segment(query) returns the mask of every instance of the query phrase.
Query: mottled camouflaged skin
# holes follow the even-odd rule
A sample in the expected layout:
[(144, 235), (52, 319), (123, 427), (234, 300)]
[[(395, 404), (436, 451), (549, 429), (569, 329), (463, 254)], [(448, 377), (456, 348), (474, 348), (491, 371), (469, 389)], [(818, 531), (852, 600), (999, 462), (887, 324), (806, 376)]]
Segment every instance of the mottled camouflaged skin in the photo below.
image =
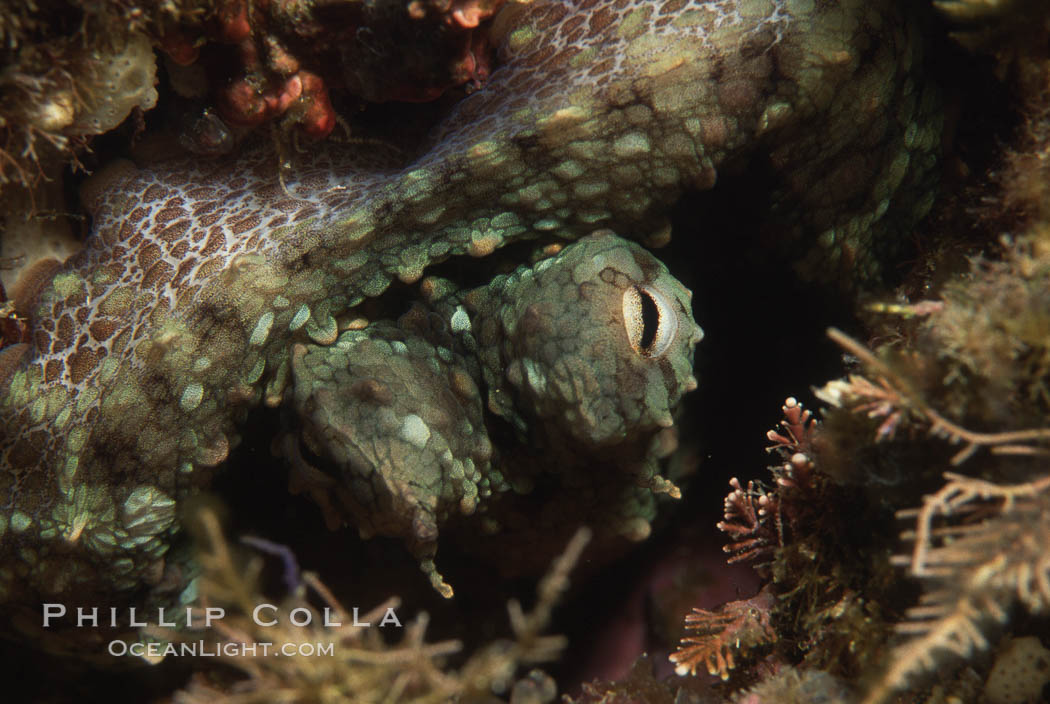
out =
[[(489, 286), (464, 296), (488, 394), (488, 407), (525, 434), (530, 427), (544, 426), (544, 442), (556, 457), (565, 446), (584, 452), (635, 442), (673, 424), (672, 413), (684, 394), (697, 386), (692, 374), (692, 349), (703, 335), (690, 316), (690, 294), (650, 253), (605, 231), (590, 236), (569, 247), (553, 259), (495, 278)], [(654, 323), (648, 327), (632, 313), (641, 303), (630, 296), (639, 290), (654, 300)], [(630, 334), (651, 326), (652, 340)]]
[(383, 535), (403, 538), (440, 592), (452, 594), (434, 565), (439, 528), (453, 513), (474, 514), (480, 500), (508, 486), (491, 472), (492, 446), (485, 428), (477, 362), (461, 352), (446, 321), (417, 305), (397, 322), (379, 321), (364, 329), (344, 332), (333, 346), (297, 345), (292, 352), (294, 425), (301, 425), (301, 433), (288, 432), (279, 444), (292, 466), (292, 490), (308, 492), (322, 508), (329, 526), (336, 529), (349, 520), (364, 538)]
[[(498, 533), (500, 516), (487, 511), (489, 498), (501, 492), (519, 491), (552, 473), (564, 481), (575, 472), (581, 480), (559, 484), (559, 492), (573, 496), (578, 508), (568, 522), (574, 528), (594, 484), (620, 488), (621, 495), (595, 504), (589, 517), (600, 545), (617, 536), (634, 537), (655, 514), (653, 493), (677, 493), (675, 486), (659, 476), (654, 441), (659, 430), (673, 426), (672, 413), (685, 393), (697, 387), (692, 372), (693, 351), (703, 334), (691, 317), (688, 293), (649, 252), (604, 230), (576, 241), (552, 258), (495, 278), (490, 285), (442, 300), (432, 313), (418, 305), (396, 324), (384, 321), (342, 334), (332, 346), (298, 346), (293, 350), (294, 408), (304, 422), (305, 454), (292, 438), (282, 443), (299, 475), (299, 481), (321, 505), (334, 528), (350, 519), (366, 538), (376, 534), (404, 537), (441, 593), (452, 595), (434, 565), (439, 527), (456, 514), (485, 516), (491, 533)], [(486, 408), (516, 429), (519, 442), (492, 443), (484, 419)], [(640, 295), (653, 301), (650, 318), (641, 315)], [(322, 457), (314, 464), (303, 454)], [(563, 524), (549, 528), (560, 535)]]
[(760, 153), (779, 180), (774, 192), (755, 196), (773, 202), (779, 247), (809, 275), (862, 281), (876, 275), (881, 249), (891, 248), (926, 209), (938, 130), (931, 97), (913, 77), (918, 57), (915, 36), (889, 2), (862, 0), (536, 0), (498, 18), (502, 64), (485, 87), (453, 108), (421, 153), (407, 164), (378, 158), (374, 148), (328, 146), (297, 158), (284, 191), (265, 149), (224, 159), (176, 161), (147, 168), (116, 167), (88, 198), (95, 222), (86, 250), (63, 266), (31, 310), (32, 342), (1, 352), (0, 599), (31, 602), (43, 596), (119, 599), (130, 590), (180, 582), (165, 554), (175, 531), (176, 500), (208, 481), (211, 469), (227, 457), (238, 422), (258, 403), (278, 404), (288, 384), (294, 343), (331, 344), (339, 336), (336, 318), (362, 299), (381, 294), (393, 278), (414, 282), (429, 264), (457, 255), (482, 256), (509, 242), (539, 234), (574, 239), (603, 226), (638, 240), (666, 232), (664, 216), (683, 190), (712, 188), (719, 170)]

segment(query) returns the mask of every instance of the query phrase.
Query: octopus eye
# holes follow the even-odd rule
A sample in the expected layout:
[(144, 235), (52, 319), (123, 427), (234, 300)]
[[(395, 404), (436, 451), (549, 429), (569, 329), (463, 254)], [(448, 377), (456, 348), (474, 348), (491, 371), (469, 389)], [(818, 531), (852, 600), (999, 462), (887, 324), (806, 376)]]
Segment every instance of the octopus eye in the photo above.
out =
[(674, 341), (678, 325), (677, 317), (667, 298), (658, 291), (647, 286), (635, 285), (625, 291), (623, 298), (623, 315), (629, 342), (634, 351), (643, 357), (652, 358), (662, 356)]

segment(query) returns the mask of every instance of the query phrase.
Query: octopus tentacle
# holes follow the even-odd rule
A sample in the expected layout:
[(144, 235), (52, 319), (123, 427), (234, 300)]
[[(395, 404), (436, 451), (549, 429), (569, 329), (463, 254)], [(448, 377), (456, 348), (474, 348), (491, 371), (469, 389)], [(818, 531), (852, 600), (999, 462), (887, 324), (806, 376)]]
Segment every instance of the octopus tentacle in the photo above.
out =
[[(691, 317), (688, 292), (645, 249), (602, 230), (571, 244), (552, 258), (496, 278), (487, 286), (438, 302), (436, 312), (416, 306), (396, 324), (384, 320), (342, 334), (334, 346), (298, 345), (293, 352), (294, 408), (304, 427), (301, 444), (291, 435), (281, 443), (298, 473), (296, 484), (310, 491), (333, 525), (351, 520), (365, 537), (381, 534), (405, 539), (438, 590), (448, 597), (453, 593), (434, 565), (440, 523), (484, 509), (493, 495), (511, 491), (526, 478), (511, 456), (528, 456), (537, 447), (560, 476), (592, 470), (585, 458), (596, 451), (605, 454), (600, 483), (667, 493), (678, 490), (653, 470), (652, 442), (657, 433), (673, 424), (672, 414), (684, 393), (697, 388), (692, 372), (693, 351), (703, 334)], [(521, 445), (493, 447), (485, 421), (482, 388), (490, 411), (510, 422), (521, 434)], [(624, 515), (593, 523), (598, 541), (619, 532)], [(659, 312), (645, 317), (636, 298), (642, 295), (661, 300)], [(652, 517), (652, 502), (643, 502), (645, 510), (625, 517), (647, 523)], [(499, 516), (488, 513), (489, 533), (502, 529)], [(659, 346), (639, 347), (637, 339), (660, 339)], [(531, 469), (527, 481), (542, 473)]]
[(42, 593), (107, 594), (162, 582), (178, 497), (207, 482), (212, 468), (226, 459), (246, 410), (259, 403), (278, 403), (289, 378), (293, 343), (334, 343), (338, 316), (365, 298), (380, 295), (394, 278), (414, 282), (429, 265), (455, 255), (483, 256), (512, 241), (543, 235), (574, 239), (604, 225), (633, 238), (664, 237), (666, 212), (684, 190), (712, 188), (719, 172), (760, 153), (777, 177), (772, 198), (780, 247), (812, 275), (863, 280), (876, 275), (881, 255), (929, 206), (929, 182), (938, 130), (934, 101), (914, 78), (918, 56), (915, 38), (891, 2), (786, 0), (533, 0), (499, 20), (501, 65), (486, 86), (454, 107), (416, 158), (405, 164), (370, 147), (327, 146), (300, 157), (283, 185), (267, 148), (212, 160), (178, 160), (140, 169), (123, 163), (89, 197), (95, 224), (85, 250), (64, 264), (30, 305), (31, 341), (0, 358), (3, 386), (0, 392), (0, 600)]

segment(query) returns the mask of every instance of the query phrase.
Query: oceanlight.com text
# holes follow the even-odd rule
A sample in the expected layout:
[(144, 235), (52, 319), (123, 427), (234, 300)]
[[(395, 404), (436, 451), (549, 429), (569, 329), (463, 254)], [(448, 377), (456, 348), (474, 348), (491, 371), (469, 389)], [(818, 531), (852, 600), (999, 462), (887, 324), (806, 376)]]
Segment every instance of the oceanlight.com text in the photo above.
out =
[(218, 643), (201, 640), (197, 641), (161, 643), (157, 642), (144, 643), (140, 642), (129, 643), (118, 639), (110, 642), (107, 647), (107, 652), (114, 657), (131, 656), (150, 659), (187, 656), (195, 657), (332, 657), (335, 653), (335, 644), (330, 642), (273, 643), (269, 642), (232, 642)]

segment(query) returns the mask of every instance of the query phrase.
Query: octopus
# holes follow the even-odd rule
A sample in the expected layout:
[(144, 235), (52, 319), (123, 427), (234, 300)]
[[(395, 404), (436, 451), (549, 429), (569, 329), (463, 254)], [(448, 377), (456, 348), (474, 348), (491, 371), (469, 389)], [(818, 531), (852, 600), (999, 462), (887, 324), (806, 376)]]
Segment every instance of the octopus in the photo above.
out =
[[(332, 526), (351, 524), (362, 534), (401, 537), (437, 590), (453, 594), (435, 564), (439, 532), (457, 524), (476, 525), (477, 541), (506, 537), (512, 561), (538, 536), (567, 522), (589, 523), (600, 540), (646, 538), (658, 495), (679, 492), (660, 472), (679, 401), (697, 386), (691, 356), (703, 333), (691, 316), (688, 292), (647, 249), (669, 238), (668, 212), (684, 193), (713, 188), (720, 174), (739, 174), (756, 161), (771, 175), (754, 197), (770, 203), (773, 216), (756, 243), (804, 275), (850, 289), (879, 277), (880, 268), (931, 204), (939, 133), (936, 94), (921, 81), (921, 52), (914, 27), (895, 2), (860, 0), (534, 0), (507, 4), (490, 28), (499, 59), (486, 86), (453, 105), (412, 154), (371, 144), (330, 142), (296, 155), (282, 174), (272, 147), (261, 143), (225, 156), (114, 163), (87, 183), (82, 197), (94, 224), (84, 250), (68, 260), (35, 266), (14, 302), (28, 325), (27, 341), (0, 350), (0, 600), (9, 605), (162, 603), (192, 599), (192, 569), (180, 555), (178, 506), (203, 489), (228, 456), (251, 408), (281, 407), (291, 426), (276, 444), (291, 466), (291, 486), (312, 496)], [(472, 288), (428, 274), (443, 261), (527, 261)], [(361, 322), (359, 311), (397, 283), (422, 289), (402, 315)], [(744, 232), (708, 232), (707, 238), (742, 237)]]

